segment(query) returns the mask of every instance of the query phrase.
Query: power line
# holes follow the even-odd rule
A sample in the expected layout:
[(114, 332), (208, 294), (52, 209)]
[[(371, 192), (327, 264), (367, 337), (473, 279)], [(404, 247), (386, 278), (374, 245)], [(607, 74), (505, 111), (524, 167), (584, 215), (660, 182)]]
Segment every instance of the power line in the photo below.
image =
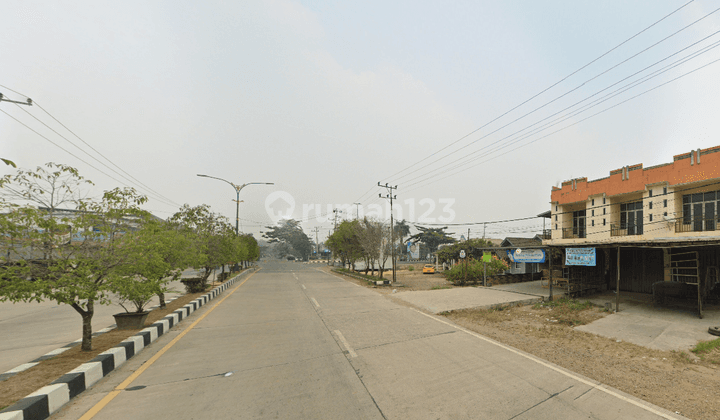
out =
[[(34, 104), (64, 128), (100, 156), (115, 167), (151, 192), (171, 203), (179, 207), (181, 206), (149, 187), (127, 172), (120, 167), (109, 159), (74, 132), (71, 130), (64, 124), (46, 110), (37, 102)], [(69, 142), (71, 141), (65, 139)], [(102, 164), (106, 166), (108, 165)]]
[[(633, 58), (675, 35), (681, 31), (698, 22), (712, 14), (720, 10), (720, 7), (714, 11), (680, 30), (625, 60), (613, 66), (583, 82), (574, 88), (526, 113), (512, 121), (455, 150), (448, 153), (442, 156), (433, 163), (436, 163), (480, 141), (551, 104), (561, 98), (579, 89), (589, 82), (606, 73)], [(465, 159), (502, 141), (532, 127), (589, 99), (616, 85), (637, 75), (713, 36), (717, 35), (720, 31), (717, 31), (703, 38), (630, 75), (625, 77), (566, 108), (537, 121), (515, 132), (485, 146), (463, 157)], [(709, 51), (709, 49), (715, 48), (718, 44), (713, 44), (687, 56), (693, 58)], [(401, 180), (412, 174), (425, 169), (425, 167), (421, 167), (409, 172), (396, 180)], [(440, 168), (432, 171), (442, 170), (446, 170), (446, 168)]]
[[(174, 206), (180, 207), (180, 205), (158, 193), (136, 179), (120, 168), (118, 167), (121, 171), (127, 174), (130, 178), (125, 176), (101, 161), (61, 134), (31, 113), (25, 109), (17, 105), (20, 109), (29, 115), (34, 119), (59, 136), (97, 162), (131, 183), (134, 183), (129, 179), (131, 178), (144, 187), (142, 188), (155, 195), (155, 198), (164, 203)], [(80, 139), (94, 151), (107, 160), (111, 162), (91, 146), (87, 144), (84, 140)], [(64, 125), (48, 113), (56, 121), (65, 128), (67, 129)], [(38, 107), (47, 113), (36, 101), (35, 103)], [(71, 133), (73, 132), (68, 129)], [(118, 166), (113, 163), (113, 165)]]
[(392, 179), (399, 174), (404, 172), (408, 169), (425, 161), (437, 154), (484, 128), (541, 95), (569, 78), (602, 58), (610, 53), (638, 36), (656, 25), (679, 11), (695, 0), (691, 0), (686, 3), (629, 38), (589, 62), (553, 84), (507, 111), (457, 140), (409, 166), (386, 178)]
[[(499, 155), (490, 158), (476, 164), (438, 178), (433, 179), (430, 183), (426, 184), (425, 186), (455, 175), (499, 157), (526, 146), (574, 126), (623, 104), (653, 91), (677, 80), (718, 62), (720, 59), (716, 59), (704, 65), (694, 69), (654, 87), (611, 106), (562, 128), (528, 142)], [(426, 178), (410, 184), (409, 183), (408, 188), (421, 182), (428, 180), (430, 178)], [(408, 192), (414, 191), (416, 189), (409, 189)], [(486, 156), (481, 156), (476, 159), (478, 159)]]

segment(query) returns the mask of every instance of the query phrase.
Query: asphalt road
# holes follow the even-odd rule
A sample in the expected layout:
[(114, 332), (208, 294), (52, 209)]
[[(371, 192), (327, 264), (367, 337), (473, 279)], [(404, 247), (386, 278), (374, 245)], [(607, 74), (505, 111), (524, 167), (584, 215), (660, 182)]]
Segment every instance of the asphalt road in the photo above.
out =
[[(80, 316), (72, 307), (47, 301), (43, 302), (16, 303), (8, 302), (0, 303), (0, 374), (35, 359), (81, 338), (82, 334), (82, 321)], [(113, 314), (124, 312), (123, 308), (115, 303), (110, 305), (96, 305), (93, 320), (93, 333), (115, 324)], [(169, 288), (184, 293), (184, 285), (178, 281), (170, 283)], [(183, 277), (191, 277), (195, 275), (195, 270), (186, 270)], [(155, 297), (147, 307), (151, 307), (159, 303)], [(179, 294), (168, 293), (165, 299), (169, 299)]]
[(77, 419), (90, 411), (96, 419), (165, 419), (454, 419), (645, 419), (674, 418), (669, 412), (457, 327), (445, 320), (396, 303), (384, 296), (304, 264), (273, 261), (264, 263), (261, 270), (232, 287), (152, 345), (56, 413), (52, 419)]

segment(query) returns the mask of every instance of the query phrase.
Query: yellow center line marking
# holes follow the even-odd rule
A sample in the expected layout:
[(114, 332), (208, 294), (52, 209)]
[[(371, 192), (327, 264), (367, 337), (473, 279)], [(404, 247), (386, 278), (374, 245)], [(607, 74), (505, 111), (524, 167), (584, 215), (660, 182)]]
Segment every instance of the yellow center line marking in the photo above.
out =
[(124, 390), (147, 369), (191, 330), (201, 321), (236, 291), (259, 270), (251, 274), (217, 303), (184, 330), (176, 337), (161, 349), (125, 380), (117, 386), (114, 390), (110, 392), (100, 401), (81, 417), (80, 420), (90, 420), (97, 414), (118, 395)]

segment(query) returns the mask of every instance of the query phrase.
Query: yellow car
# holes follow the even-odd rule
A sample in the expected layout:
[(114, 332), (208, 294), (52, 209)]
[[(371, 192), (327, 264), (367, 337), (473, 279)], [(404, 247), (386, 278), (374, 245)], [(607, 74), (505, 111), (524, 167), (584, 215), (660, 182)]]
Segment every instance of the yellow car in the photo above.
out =
[(425, 264), (427, 265), (424, 265), (422, 270), (423, 274), (434, 274), (435, 272), (435, 270), (434, 265), (430, 264)]

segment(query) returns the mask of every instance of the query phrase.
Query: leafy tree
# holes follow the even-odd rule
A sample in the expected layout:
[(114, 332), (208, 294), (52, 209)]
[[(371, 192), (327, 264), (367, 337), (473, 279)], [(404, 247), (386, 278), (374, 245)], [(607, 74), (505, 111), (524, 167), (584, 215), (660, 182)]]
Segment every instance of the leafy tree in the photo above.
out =
[[(394, 226), (395, 234), (399, 244), (404, 244), (404, 238), (410, 235), (410, 225), (403, 219), (402, 221), (396, 222)], [(403, 248), (405, 248), (401, 246), (401, 253)]]
[(307, 259), (312, 252), (313, 241), (309, 236), (305, 234), (299, 222), (292, 219), (280, 221), (277, 226), (267, 226), (263, 237), (268, 239), (270, 243), (284, 242), (288, 245), (303, 259)]
[[(377, 262), (379, 267), (379, 277), (383, 278), (384, 268), (387, 260), (391, 254), (391, 238), (389, 226), (381, 221), (365, 218), (355, 226), (355, 232), (362, 248), (364, 257), (367, 263), (374, 267), (374, 262)], [(366, 274), (367, 272), (368, 264), (366, 264)]]
[(340, 258), (344, 266), (351, 263), (353, 270), (355, 262), (363, 256), (363, 249), (360, 244), (357, 232), (359, 221), (355, 220), (350, 221), (344, 220), (328, 238), (325, 243), (325, 246), (332, 251)]
[(437, 228), (433, 228), (418, 226), (414, 226), (421, 232), (411, 236), (408, 240), (411, 240), (415, 242), (420, 242), (424, 244), (429, 248), (430, 252), (434, 252), (437, 251), (439, 245), (449, 243), (455, 242), (455, 239), (449, 236), (445, 231), (448, 227)]
[[(44, 209), (49, 219), (57, 219), (62, 206), (75, 210), (83, 197), (82, 187), (94, 184), (79, 174), (78, 170), (67, 165), (49, 162), (45, 164), (46, 169), (39, 166), (33, 171), (20, 169), (13, 175), (6, 175), (0, 178), (0, 198), (6, 202), (16, 205), (34, 205)], [(56, 223), (49, 223), (46, 227), (51, 230), (49, 237), (59, 234), (63, 229), (63, 225)], [(53, 247), (51, 241), (42, 245), (45, 259), (51, 258)]]
[[(146, 197), (138, 195), (133, 188), (117, 189), (105, 192), (100, 201), (81, 201), (72, 218), (64, 217), (60, 220), (50, 216), (47, 211), (28, 206), (15, 206), (8, 212), (0, 215), (0, 224), (4, 230), (2, 263), (0, 274), (0, 301), (42, 301), (47, 299), (71, 306), (82, 318), (82, 351), (92, 350), (92, 321), (95, 304), (108, 304), (113, 281), (121, 277), (125, 266), (133, 264), (131, 248), (123, 237), (137, 227), (146, 213), (138, 207), (146, 201)], [(73, 241), (58, 241), (55, 234), (61, 225), (70, 229)], [(47, 249), (47, 244), (52, 244), (53, 250), (45, 259), (36, 259), (32, 252), (33, 248)]]
[[(161, 309), (166, 306), (164, 296), (169, 283), (178, 279), (181, 275), (183, 270), (189, 267), (193, 257), (189, 239), (179, 231), (166, 222), (148, 216), (139, 230), (125, 235), (124, 239), (134, 263), (123, 267), (121, 274), (125, 276), (113, 283), (113, 290), (120, 297), (134, 304), (137, 312), (142, 312), (144, 307), (154, 295), (158, 295)], [(121, 306), (127, 310), (121, 301)]]
[(461, 242), (457, 242), (449, 246), (439, 249), (437, 253), (439, 262), (448, 262), (453, 259), (458, 260), (460, 250), (465, 250), (466, 254), (478, 257), (483, 253), (478, 250), (479, 254), (475, 252), (475, 248), (489, 248), (494, 246), (491, 241), (479, 238)]
[(226, 218), (211, 211), (209, 206), (204, 204), (193, 207), (186, 204), (168, 220), (174, 228), (180, 231), (190, 240), (194, 253), (190, 266), (194, 268), (203, 270), (200, 287), (204, 290), (207, 286), (207, 280), (215, 267), (225, 264), (230, 258), (227, 252), (227, 241), (221, 237), (227, 235), (232, 229)]

